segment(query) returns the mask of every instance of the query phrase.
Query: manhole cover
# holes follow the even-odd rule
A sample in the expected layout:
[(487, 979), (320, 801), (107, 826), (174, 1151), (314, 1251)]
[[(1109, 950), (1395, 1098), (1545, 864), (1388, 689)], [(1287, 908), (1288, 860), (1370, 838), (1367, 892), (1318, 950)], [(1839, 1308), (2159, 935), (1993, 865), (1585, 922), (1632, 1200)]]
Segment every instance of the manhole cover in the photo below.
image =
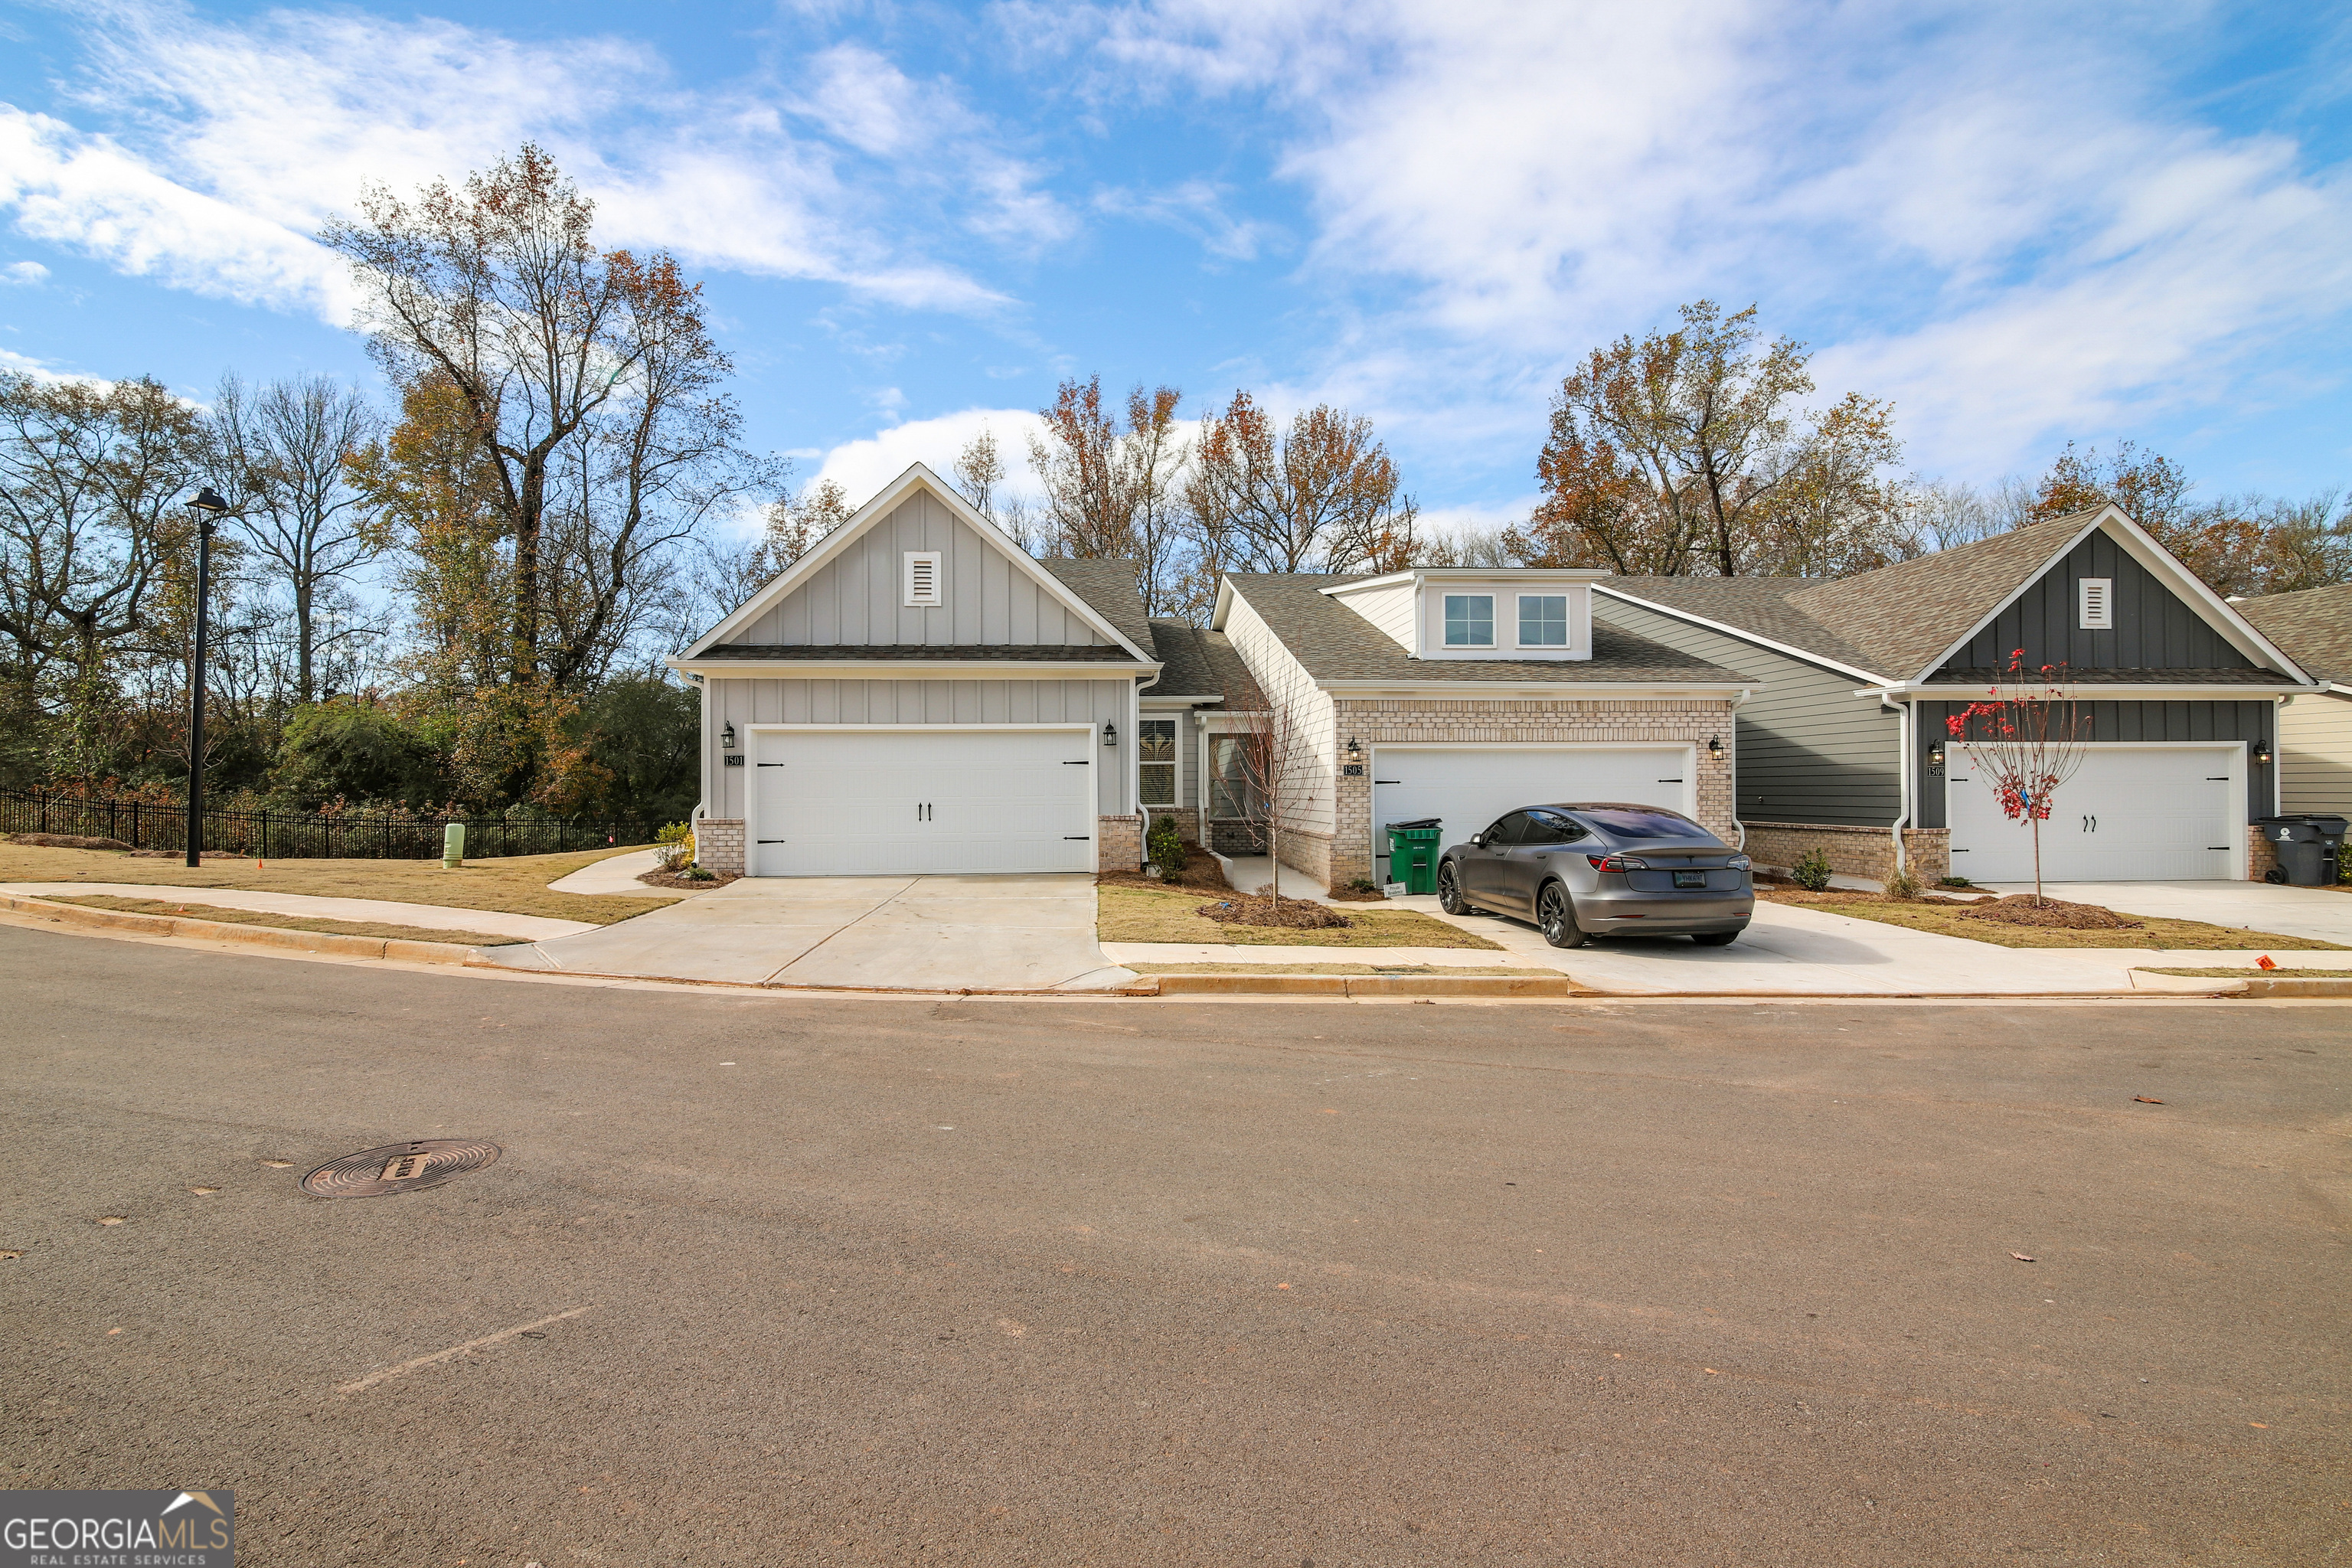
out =
[(501, 1149), (492, 1142), (467, 1140), (436, 1139), (396, 1143), (358, 1152), (317, 1167), (300, 1181), (304, 1191), (321, 1197), (365, 1197), (432, 1187), (458, 1174), (490, 1165), (500, 1156)]

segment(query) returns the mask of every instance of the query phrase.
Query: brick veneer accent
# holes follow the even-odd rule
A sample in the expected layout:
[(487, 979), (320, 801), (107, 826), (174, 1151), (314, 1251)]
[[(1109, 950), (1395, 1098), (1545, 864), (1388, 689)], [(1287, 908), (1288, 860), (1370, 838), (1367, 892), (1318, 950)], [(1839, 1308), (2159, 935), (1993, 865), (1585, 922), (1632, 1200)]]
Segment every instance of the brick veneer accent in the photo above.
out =
[[(1368, 749), (1385, 742), (1532, 743), (1694, 743), (1696, 749), (1696, 816), (1727, 842), (1733, 833), (1732, 769), (1734, 736), (1730, 705), (1727, 700), (1693, 697), (1643, 699), (1412, 700), (1408, 699), (1340, 700), (1335, 703), (1338, 744), (1355, 737)], [(1332, 836), (1285, 835), (1300, 845), (1297, 858), (1286, 853), (1285, 861), (1334, 886), (1373, 875), (1372, 778), (1369, 768), (1360, 776), (1335, 775), (1335, 831)], [(1718, 756), (1706, 752), (1707, 742), (1720, 737), (1726, 750)]]
[(2262, 881), (2268, 871), (2279, 865), (2275, 846), (2267, 838), (2260, 826), (2249, 825), (2246, 830), (2248, 837), (2248, 880)]
[[(1889, 827), (1813, 824), (1750, 823), (1746, 824), (1746, 849), (1760, 867), (1787, 872), (1808, 849), (1821, 848), (1835, 873), (1883, 882), (1895, 869), (1894, 842)], [(1905, 858), (1911, 873), (1924, 884), (1935, 883), (1951, 873), (1948, 829), (1906, 829), (1904, 834)]]
[(1142, 842), (1143, 824), (1140, 816), (1107, 816), (1097, 817), (1097, 870), (1136, 870), (1143, 862)]
[(742, 819), (720, 819), (705, 817), (694, 823), (697, 864), (717, 873), (741, 875), (745, 869), (745, 827)]
[(1176, 820), (1179, 837), (1187, 843), (1199, 844), (1199, 814), (1196, 808), (1162, 806), (1156, 805), (1146, 808), (1150, 822), (1156, 826), (1162, 817), (1172, 816)]

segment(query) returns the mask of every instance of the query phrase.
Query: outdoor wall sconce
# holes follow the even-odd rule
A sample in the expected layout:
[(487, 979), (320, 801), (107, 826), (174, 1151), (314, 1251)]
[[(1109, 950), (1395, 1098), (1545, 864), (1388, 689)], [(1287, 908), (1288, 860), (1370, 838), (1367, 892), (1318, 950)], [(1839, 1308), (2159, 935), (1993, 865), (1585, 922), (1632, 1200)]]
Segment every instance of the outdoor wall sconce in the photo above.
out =
[(1927, 765), (1932, 769), (1939, 770), (1945, 765), (1946, 758), (1945, 747), (1938, 742), (1931, 745), (1927, 756)]
[(1707, 748), (1710, 756), (1719, 758), (1723, 753), (1724, 749), (1719, 736), (1710, 738)]
[(1115, 747), (1117, 743), (1117, 732), (1114, 724), (1107, 721), (1103, 728), (1102, 735), (1104, 747)]
[(720, 736), (723, 750), (731, 751), (737, 749), (738, 738), (736, 730), (730, 721), (722, 726)]
[(1362, 759), (1359, 741), (1352, 735), (1346, 745), (1346, 761), (1350, 763), (1360, 763)]
[(2252, 760), (2256, 767), (2267, 767), (2272, 763), (2273, 758), (2272, 752), (2266, 742), (2258, 741), (2255, 744)]

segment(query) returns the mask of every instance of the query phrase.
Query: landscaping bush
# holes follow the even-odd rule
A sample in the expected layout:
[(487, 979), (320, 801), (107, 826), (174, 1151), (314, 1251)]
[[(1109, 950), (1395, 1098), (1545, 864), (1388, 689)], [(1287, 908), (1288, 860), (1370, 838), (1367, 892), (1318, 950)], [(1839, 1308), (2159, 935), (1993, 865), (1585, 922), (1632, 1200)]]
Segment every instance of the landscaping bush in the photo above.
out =
[(1831, 884), (1832, 868), (1826, 855), (1819, 847), (1807, 851), (1796, 860), (1791, 869), (1791, 877), (1798, 886), (1809, 891), (1820, 892), (1827, 889)]
[(658, 865), (662, 870), (674, 871), (695, 862), (696, 851), (693, 831), (688, 824), (679, 821), (661, 827), (656, 838)]
[(1916, 877), (1906, 868), (1898, 868), (1884, 881), (1883, 889), (1887, 898), (1904, 900), (1912, 900), (1919, 898), (1922, 891), (1922, 885)]
[(1147, 857), (1160, 870), (1164, 880), (1174, 882), (1180, 879), (1190, 860), (1190, 851), (1180, 837), (1177, 820), (1172, 815), (1164, 815), (1153, 819), (1146, 846)]

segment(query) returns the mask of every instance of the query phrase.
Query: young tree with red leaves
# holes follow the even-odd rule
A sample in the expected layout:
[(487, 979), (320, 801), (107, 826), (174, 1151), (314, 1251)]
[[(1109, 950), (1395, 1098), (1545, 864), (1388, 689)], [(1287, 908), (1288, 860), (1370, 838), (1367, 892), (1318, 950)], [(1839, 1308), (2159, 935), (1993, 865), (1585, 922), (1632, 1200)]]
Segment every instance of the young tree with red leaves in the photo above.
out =
[(2052, 816), (2055, 793), (2079, 771), (2091, 733), (2091, 715), (2081, 713), (2064, 665), (2028, 668), (2019, 648), (1983, 700), (1972, 701), (1959, 713), (1947, 718), (1948, 736), (1968, 750), (1979, 777), (1994, 791), (2008, 819), (2026, 824), (2032, 835), (2036, 905), (2044, 904), (2039, 826)]

